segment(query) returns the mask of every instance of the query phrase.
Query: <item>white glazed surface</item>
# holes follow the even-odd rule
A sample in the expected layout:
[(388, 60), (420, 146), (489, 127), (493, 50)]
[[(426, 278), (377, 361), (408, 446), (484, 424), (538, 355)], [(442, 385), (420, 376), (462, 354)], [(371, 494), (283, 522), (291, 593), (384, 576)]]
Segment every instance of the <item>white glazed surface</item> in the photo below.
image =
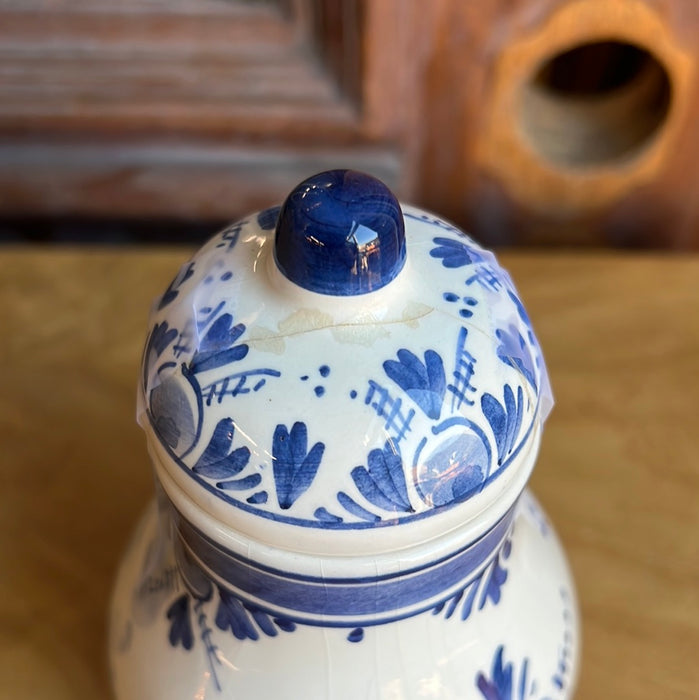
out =
[[(236, 639), (231, 630), (217, 625), (220, 597), (216, 590), (206, 602), (197, 601), (183, 584), (175, 561), (168, 516), (159, 519), (153, 503), (138, 528), (119, 572), (111, 613), (110, 657), (117, 700), (199, 700), (205, 698), (255, 698), (259, 700), (394, 700), (429, 699), (537, 700), (570, 698), (575, 684), (579, 654), (578, 616), (572, 580), (559, 542), (535, 499), (526, 490), (518, 502), (511, 531), (486, 564), (474, 575), (462, 593), (437, 608), (391, 623), (363, 628), (360, 641), (350, 641), (353, 629), (297, 625), (293, 631), (275, 628), (271, 637), (250, 618), (250, 628), (258, 638)], [(185, 649), (181, 638), (188, 625), (191, 633), (191, 649)], [(176, 644), (170, 643), (174, 627)]]
[[(273, 231), (261, 226), (265, 212), (230, 227), (210, 240), (182, 269), (154, 309), (143, 367), (140, 413), (159, 478), (174, 501), (180, 492), (206, 514), (253, 541), (310, 553), (381, 553), (425, 541), (482, 516), (494, 503), (505, 509), (501, 495), (523, 486), (533, 466), (540, 428), (552, 402), (542, 355), (512, 281), (493, 256), (452, 225), (422, 211), (405, 206), (407, 260), (400, 274), (384, 288), (355, 297), (333, 297), (304, 290), (284, 278), (273, 264)], [(283, 439), (299, 448), (299, 463), (280, 468)]]
[[(317, 185), (289, 196), (309, 216), (287, 227), (287, 205), (250, 216), (214, 236), (180, 271), (153, 308), (143, 360), (138, 406), (158, 484), (159, 508), (147, 513), (119, 574), (112, 612), (111, 657), (118, 700), (184, 700), (204, 698), (381, 699), (482, 697), (486, 700), (565, 699), (574, 683), (578, 643), (575, 595), (560, 546), (534, 499), (524, 489), (534, 464), (551, 396), (541, 350), (512, 281), (493, 256), (448, 222), (414, 208), (390, 205), (397, 232), (405, 229), (405, 262), (356, 296), (340, 285), (330, 294), (308, 291), (341, 278), (346, 253), (325, 236), (326, 215), (342, 237), (361, 228), (362, 252), (346, 270), (371, 270), (387, 251), (362, 219), (375, 203), (382, 210), (390, 197), (366, 176), (335, 171), (327, 178), (340, 188), (329, 200)], [(300, 247), (284, 248), (288, 236), (310, 220)], [(341, 188), (359, 181), (369, 189), (351, 195)], [(294, 257), (302, 249), (314, 262), (298, 267)], [(282, 250), (288, 268), (276, 267)]]

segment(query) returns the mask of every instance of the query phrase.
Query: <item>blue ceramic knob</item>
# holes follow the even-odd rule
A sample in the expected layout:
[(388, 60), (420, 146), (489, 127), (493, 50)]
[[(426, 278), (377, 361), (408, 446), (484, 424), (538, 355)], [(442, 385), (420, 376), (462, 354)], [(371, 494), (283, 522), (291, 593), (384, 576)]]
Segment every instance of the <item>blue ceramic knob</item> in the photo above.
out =
[(274, 250), (276, 264), (284, 276), (304, 289), (323, 294), (339, 296), (361, 295), (379, 289), (394, 279), (403, 267), (406, 255), (403, 216), (398, 200), (381, 181), (367, 174), (350, 170), (330, 170), (313, 176), (302, 182), (289, 194), (280, 211), (277, 223)]

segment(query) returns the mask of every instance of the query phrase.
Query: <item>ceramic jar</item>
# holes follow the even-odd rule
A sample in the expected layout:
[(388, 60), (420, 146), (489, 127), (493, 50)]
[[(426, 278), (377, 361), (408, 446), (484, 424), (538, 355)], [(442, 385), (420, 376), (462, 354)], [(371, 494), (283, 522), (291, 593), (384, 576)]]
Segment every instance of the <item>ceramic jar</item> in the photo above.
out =
[(406, 700), (410, 698), (515, 700), (571, 697), (578, 655), (578, 617), (572, 580), (557, 538), (526, 484), (536, 457), (544, 421), (552, 402), (543, 358), (528, 317), (511, 280), (492, 255), (451, 224), (421, 210), (401, 205), (384, 185), (366, 174), (340, 170), (317, 174), (294, 189), (283, 205), (248, 217), (217, 234), (182, 268), (153, 308), (140, 377), (139, 410), (155, 472), (157, 497), (139, 525), (119, 572), (111, 613), (110, 657), (117, 700), (192, 700), (203, 698)]

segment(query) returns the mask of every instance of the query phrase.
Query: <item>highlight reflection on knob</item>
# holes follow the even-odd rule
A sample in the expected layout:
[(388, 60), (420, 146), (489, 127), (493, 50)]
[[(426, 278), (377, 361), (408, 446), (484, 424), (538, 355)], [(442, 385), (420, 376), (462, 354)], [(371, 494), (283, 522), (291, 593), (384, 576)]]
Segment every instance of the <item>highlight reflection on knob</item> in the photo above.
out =
[(367, 174), (350, 170), (330, 170), (311, 177), (301, 183), (289, 194), (280, 211), (277, 223), (274, 253), (276, 264), (284, 276), (305, 289), (326, 295), (345, 296), (364, 294), (381, 288), (394, 279), (403, 267), (406, 255), (403, 216), (398, 200), (381, 181)]

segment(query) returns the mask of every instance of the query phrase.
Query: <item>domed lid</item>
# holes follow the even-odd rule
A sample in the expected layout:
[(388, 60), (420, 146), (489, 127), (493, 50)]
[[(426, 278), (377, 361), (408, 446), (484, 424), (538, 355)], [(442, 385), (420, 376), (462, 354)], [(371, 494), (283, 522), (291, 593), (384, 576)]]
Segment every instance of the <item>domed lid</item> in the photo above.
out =
[(282, 205), (246, 218), (216, 235), (181, 269), (153, 309), (142, 368), (140, 409), (159, 478), (179, 509), (188, 502), (207, 519), (249, 540), (306, 552), (379, 552), (432, 538), (490, 510), (504, 513), (524, 485), (535, 459), (540, 426), (552, 402), (540, 349), (511, 279), (491, 255), (453, 225), (413, 207), (402, 207), (382, 183), (363, 173), (339, 170), (318, 174), (297, 186)]

